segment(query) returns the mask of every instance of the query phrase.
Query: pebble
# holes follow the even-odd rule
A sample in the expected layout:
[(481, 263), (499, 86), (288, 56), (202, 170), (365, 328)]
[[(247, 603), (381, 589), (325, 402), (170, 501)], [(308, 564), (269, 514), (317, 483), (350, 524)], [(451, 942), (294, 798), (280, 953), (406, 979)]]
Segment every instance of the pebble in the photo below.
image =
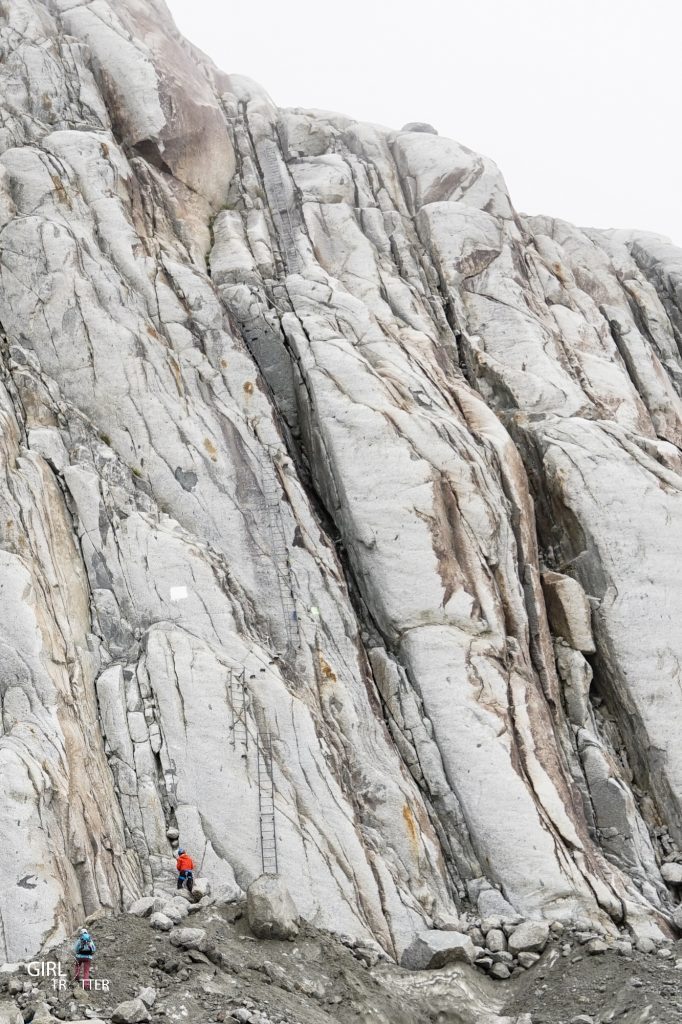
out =
[(592, 956), (602, 954), (608, 951), (608, 944), (601, 939), (597, 938), (592, 938), (585, 944), (585, 951)]
[(503, 963), (494, 963), (490, 971), (490, 976), (499, 980), (507, 980), (510, 976), (510, 972), (508, 967)]
[(528, 969), (534, 965), (540, 958), (540, 954), (524, 951), (523, 951), (518, 954), (518, 961), (522, 968)]

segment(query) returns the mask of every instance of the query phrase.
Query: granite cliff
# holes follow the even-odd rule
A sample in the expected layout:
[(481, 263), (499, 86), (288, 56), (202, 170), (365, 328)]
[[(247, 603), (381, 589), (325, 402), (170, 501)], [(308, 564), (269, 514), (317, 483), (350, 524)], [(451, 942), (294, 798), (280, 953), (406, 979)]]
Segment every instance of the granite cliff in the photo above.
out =
[(180, 36), (161, 0), (0, 0), (0, 959), (16, 960), (64, 938), (85, 915), (120, 909), (171, 879), (178, 832), (217, 893), (238, 894), (271, 862), (260, 825), (265, 777), (274, 792), (277, 864), (300, 914), (312, 924), (401, 956), (420, 930), (447, 927), (464, 914), (594, 922), (605, 932), (671, 936), (682, 880), (681, 532), (682, 510), (682, 251), (653, 234), (590, 230), (517, 212), (495, 164), (422, 124), (395, 131), (314, 110), (280, 110), (254, 82), (222, 73)]

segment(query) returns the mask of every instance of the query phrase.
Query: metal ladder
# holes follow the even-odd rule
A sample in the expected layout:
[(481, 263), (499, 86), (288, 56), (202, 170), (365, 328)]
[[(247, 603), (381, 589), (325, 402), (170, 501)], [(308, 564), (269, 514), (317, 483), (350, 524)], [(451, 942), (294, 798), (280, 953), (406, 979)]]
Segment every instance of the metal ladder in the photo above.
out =
[(232, 719), (230, 727), (230, 742), (233, 750), (238, 751), (241, 758), (246, 759), (248, 755), (248, 742), (249, 734), (247, 718), (249, 703), (245, 680), (245, 668), (238, 672), (230, 667), (227, 686), (229, 703), (232, 714)]
[(259, 801), (259, 816), (262, 868), (263, 874), (278, 874), (278, 861), (275, 810), (275, 792), (270, 735), (263, 742), (258, 736), (257, 743), (257, 770)]
[(176, 810), (178, 805), (177, 794), (177, 780), (176, 765), (174, 759), (169, 759), (168, 768), (164, 770), (164, 780), (168, 802), (171, 810)]
[(281, 497), (274, 475), (266, 470), (262, 475), (262, 489), (263, 501), (259, 507), (269, 532), (272, 561), (275, 571), (282, 610), (287, 653), (300, 648), (300, 636), (298, 616), (293, 595), (291, 567), (281, 507)]
[(300, 258), (295, 242), (295, 230), (287, 194), (282, 181), (282, 175), (278, 146), (269, 139), (262, 143), (258, 154), (267, 198), (280, 239), (282, 251), (286, 259), (287, 270), (291, 273), (298, 273), (300, 269)]

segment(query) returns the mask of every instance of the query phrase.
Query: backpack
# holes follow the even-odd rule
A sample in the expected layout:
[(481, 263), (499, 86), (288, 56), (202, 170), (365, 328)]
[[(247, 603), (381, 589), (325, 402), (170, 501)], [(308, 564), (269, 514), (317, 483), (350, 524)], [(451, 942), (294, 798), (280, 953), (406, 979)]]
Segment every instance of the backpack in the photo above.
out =
[(91, 940), (87, 939), (88, 940), (82, 940), (79, 944), (78, 950), (80, 954), (91, 955), (95, 952), (93, 944)]

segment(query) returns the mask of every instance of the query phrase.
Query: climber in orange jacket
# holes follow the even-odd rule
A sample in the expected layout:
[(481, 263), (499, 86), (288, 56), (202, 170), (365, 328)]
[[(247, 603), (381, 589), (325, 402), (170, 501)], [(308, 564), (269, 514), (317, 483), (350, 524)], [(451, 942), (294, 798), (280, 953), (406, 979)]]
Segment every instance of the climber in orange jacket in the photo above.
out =
[(179, 848), (177, 852), (176, 869), (178, 871), (177, 890), (181, 889), (185, 886), (191, 894), (193, 888), (193, 873), (194, 865), (193, 861), (183, 848)]

